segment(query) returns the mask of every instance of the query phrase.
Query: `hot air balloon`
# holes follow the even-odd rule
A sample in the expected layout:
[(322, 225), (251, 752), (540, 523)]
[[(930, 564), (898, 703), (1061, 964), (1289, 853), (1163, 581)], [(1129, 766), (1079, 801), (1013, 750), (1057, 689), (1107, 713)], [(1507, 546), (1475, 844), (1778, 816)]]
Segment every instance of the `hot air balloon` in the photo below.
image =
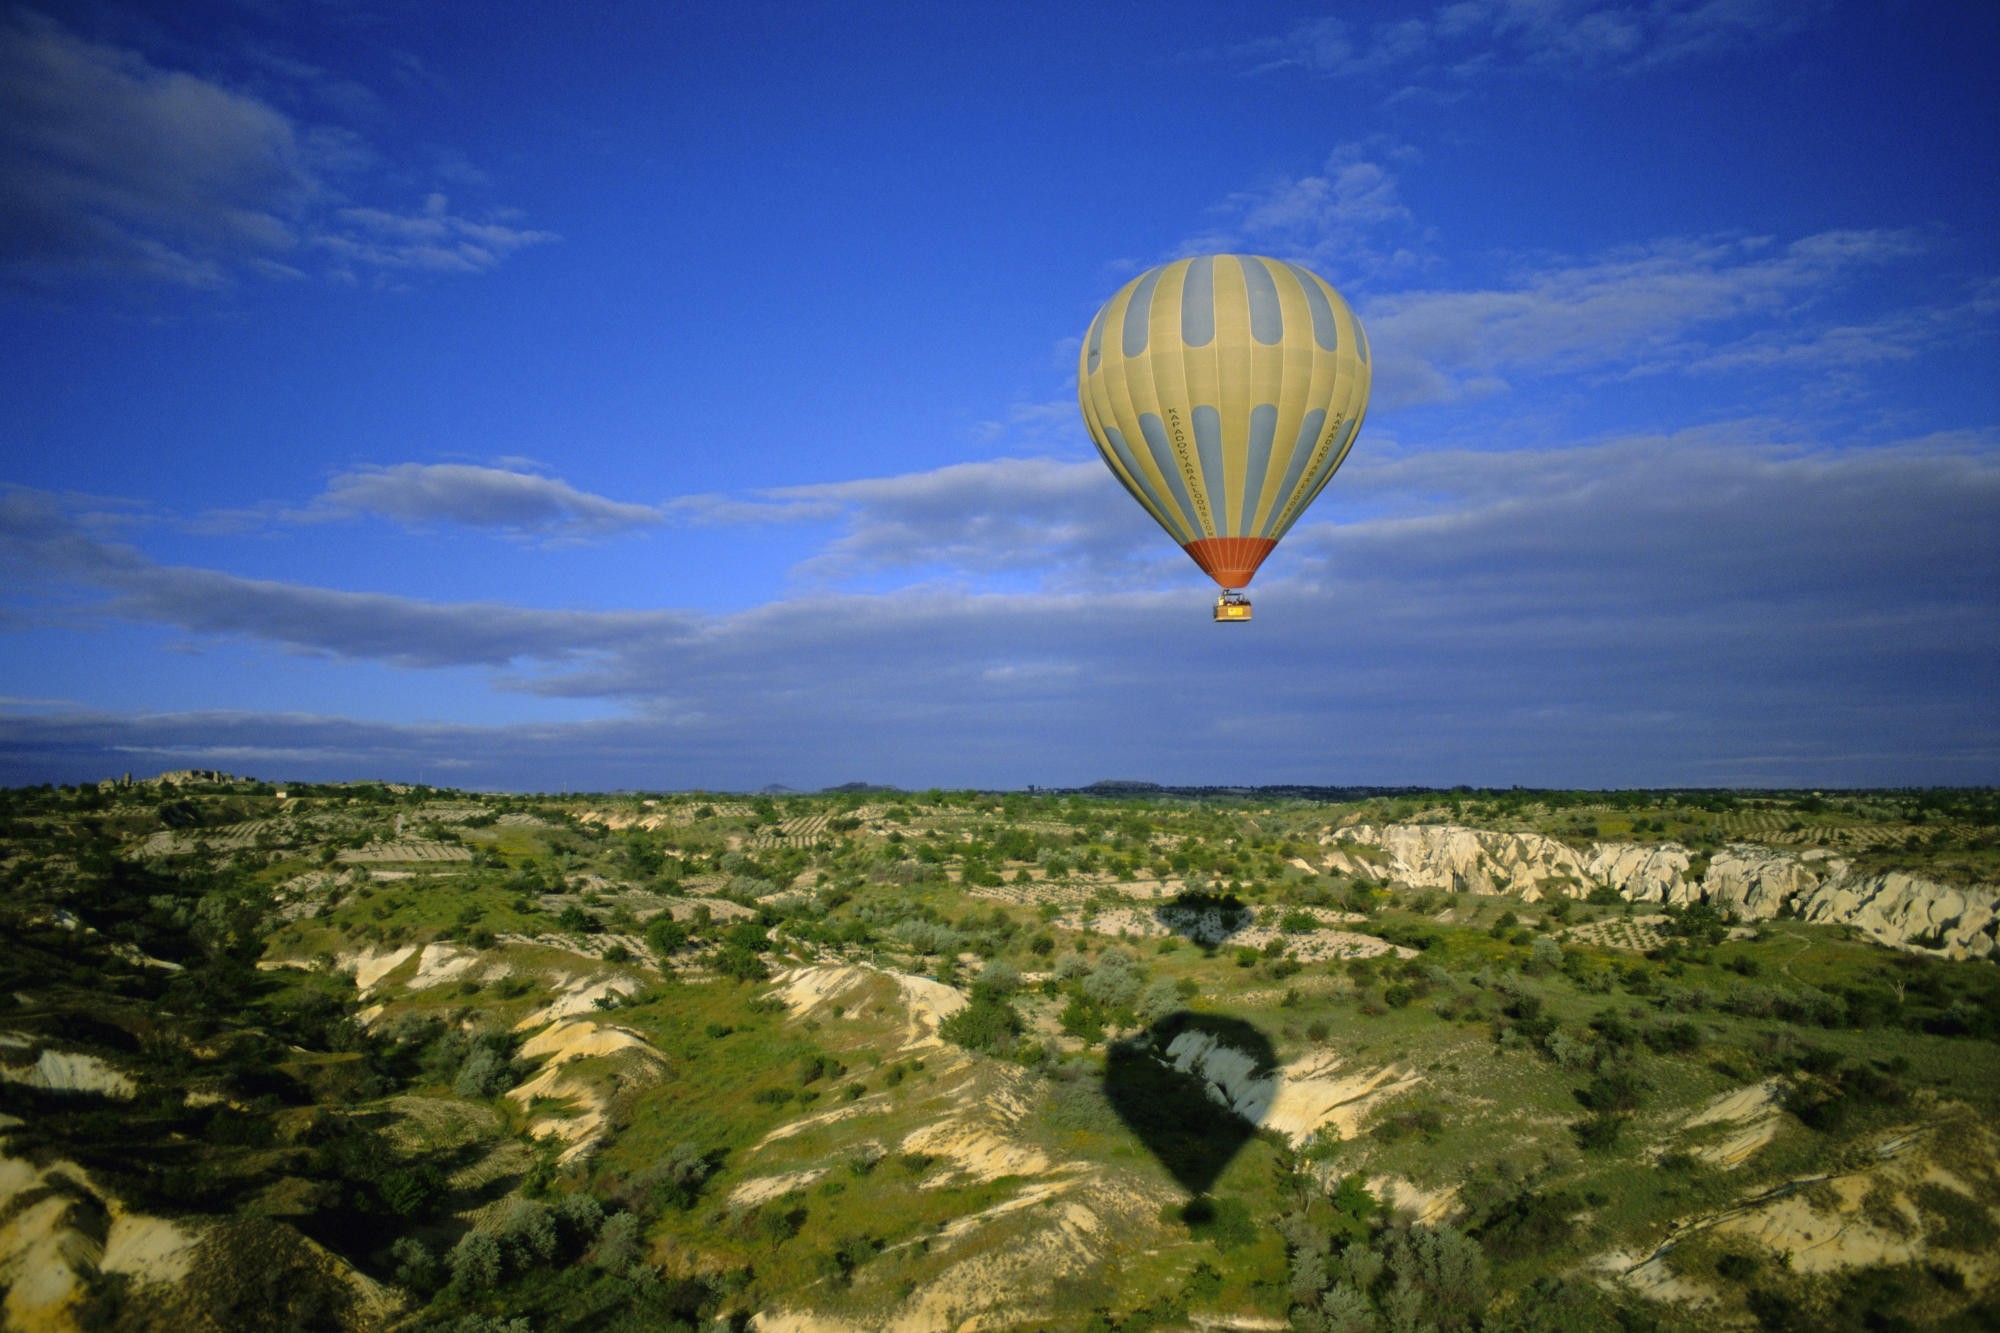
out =
[(1327, 483), (1350, 449), (1365, 412), (1371, 377), (1367, 339), (1349, 306), (1333, 287), (1301, 266), (1261, 256), (1224, 254), (1177, 260), (1142, 273), (1106, 302), (1091, 323), (1080, 354), (1078, 381), (1082, 415), (1104, 461), (1123, 486), (1221, 588), (1213, 619), (1247, 622), (1251, 606), (1242, 591), (1265, 558)]

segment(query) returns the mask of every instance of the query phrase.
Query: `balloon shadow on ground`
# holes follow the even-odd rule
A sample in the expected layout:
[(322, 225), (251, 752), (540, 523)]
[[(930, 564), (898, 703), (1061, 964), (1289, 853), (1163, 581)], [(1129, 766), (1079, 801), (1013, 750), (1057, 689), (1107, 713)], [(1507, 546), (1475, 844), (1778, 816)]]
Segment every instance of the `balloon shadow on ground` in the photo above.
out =
[(1154, 909), (1155, 918), (1170, 931), (1194, 942), (1211, 951), (1224, 940), (1251, 925), (1255, 918), (1254, 912), (1233, 893), (1218, 894), (1202, 890), (1182, 892)]
[(1204, 1195), (1259, 1127), (1216, 1099), (1201, 1074), (1177, 1069), (1166, 1051), (1176, 1037), (1190, 1030), (1201, 1032), (1247, 1056), (1261, 1072), (1276, 1066), (1272, 1043), (1257, 1027), (1243, 1020), (1182, 1010), (1168, 1015), (1143, 1033), (1109, 1044), (1104, 1078), (1107, 1099), (1126, 1126), (1182, 1186), (1197, 1198)]

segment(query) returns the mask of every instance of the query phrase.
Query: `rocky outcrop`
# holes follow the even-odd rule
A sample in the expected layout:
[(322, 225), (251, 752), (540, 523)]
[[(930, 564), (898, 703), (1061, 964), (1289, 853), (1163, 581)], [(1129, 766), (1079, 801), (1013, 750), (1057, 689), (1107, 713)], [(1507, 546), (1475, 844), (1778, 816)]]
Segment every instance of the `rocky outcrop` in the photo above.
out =
[(1796, 853), (1752, 843), (1730, 844), (1703, 860), (1679, 844), (1593, 843), (1586, 851), (1538, 834), (1493, 832), (1452, 825), (1357, 825), (1323, 832), (1324, 866), (1328, 871), (1380, 879), (1413, 888), (1517, 894), (1528, 903), (1559, 896), (1581, 897), (1605, 887), (1631, 901), (1680, 906), (1703, 903), (1753, 921), (1789, 914), (1811, 921), (1853, 926), (1886, 945), (1954, 958), (1985, 957), (1996, 953), (2000, 891), (1989, 887), (1958, 889), (1903, 872), (1860, 874), (1846, 860), (1818, 850)]
[(1680, 901), (1674, 895), (1691, 885), (1688, 874), (1692, 859), (1688, 849), (1678, 844), (1669, 842), (1660, 844), (1596, 843), (1586, 864), (1586, 874), (1591, 883), (1618, 886), (1626, 897), (1638, 900)]
[(76, 1094), (89, 1094), (130, 1101), (137, 1091), (134, 1081), (95, 1055), (44, 1049), (33, 1062), (14, 1066), (0, 1056), (0, 1079), (48, 1091)]
[(1752, 844), (1732, 844), (1715, 853), (1699, 883), (1687, 885), (1680, 902), (1704, 901), (1720, 910), (1733, 910), (1746, 919), (1766, 919), (1778, 915), (1787, 903), (1817, 890), (1830, 874), (1845, 874), (1847, 863), (1829, 860), (1822, 854), (1811, 859)]
[(1390, 871), (1393, 879), (1413, 886), (1477, 892), (1517, 892), (1532, 902), (1543, 896), (1543, 880), (1580, 880), (1585, 868), (1574, 848), (1538, 834), (1497, 832), (1449, 825), (1391, 825), (1378, 828), (1358, 824), (1324, 836), (1322, 842), (1330, 845), (1329, 869), (1367, 877)]
[(1805, 920), (1853, 925), (1883, 943), (1935, 951), (1950, 957), (1986, 956), (1995, 951), (1996, 896), (1992, 891), (1952, 889), (1899, 871), (1863, 877), (1825, 881), (1796, 905), (1797, 914)]

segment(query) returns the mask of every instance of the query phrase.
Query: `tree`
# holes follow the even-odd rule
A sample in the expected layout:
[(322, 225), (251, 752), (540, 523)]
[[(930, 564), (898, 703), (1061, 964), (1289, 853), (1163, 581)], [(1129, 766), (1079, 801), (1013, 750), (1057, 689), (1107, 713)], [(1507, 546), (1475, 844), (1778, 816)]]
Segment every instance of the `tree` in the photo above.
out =
[(616, 1275), (625, 1275), (642, 1256), (640, 1220), (632, 1213), (621, 1211), (606, 1219), (587, 1260), (594, 1266)]
[(488, 1289), (498, 1285), (503, 1271), (503, 1254), (500, 1244), (492, 1234), (474, 1230), (464, 1235), (449, 1253), (453, 1285), (476, 1291)]
[(940, 1027), (940, 1035), (967, 1049), (1005, 1053), (1012, 1046), (1013, 1038), (1023, 1030), (1023, 1024), (1019, 1014), (1006, 996), (991, 989), (975, 988), (971, 1002), (945, 1020)]
[(1130, 952), (1118, 946), (1112, 946), (1104, 951), (1092, 972), (1081, 980), (1082, 990), (1091, 1000), (1111, 1010), (1123, 1010), (1132, 1007), (1144, 982), (1144, 975), (1140, 965)]
[(1163, 978), (1150, 983), (1137, 999), (1137, 1011), (1141, 1019), (1150, 1025), (1158, 1022), (1182, 1007), (1183, 1001), (1178, 989), (1171, 980)]
[(1386, 1261), (1394, 1283), (1389, 1303), (1392, 1327), (1413, 1327), (1425, 1319), (1441, 1331), (1470, 1327), (1487, 1300), (1486, 1261), (1478, 1245), (1453, 1227), (1415, 1227), (1391, 1238)]
[(718, 954), (714, 965), (720, 974), (743, 983), (768, 979), (769, 970), (757, 954), (737, 944), (731, 944)]

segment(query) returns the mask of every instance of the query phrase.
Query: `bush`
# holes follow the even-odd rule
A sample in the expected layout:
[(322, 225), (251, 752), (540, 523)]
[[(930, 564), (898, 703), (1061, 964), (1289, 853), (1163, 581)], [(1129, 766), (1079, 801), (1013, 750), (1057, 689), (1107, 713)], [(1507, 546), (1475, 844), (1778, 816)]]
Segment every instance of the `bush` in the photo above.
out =
[(668, 915), (663, 913), (648, 924), (646, 931), (647, 943), (657, 956), (663, 959), (685, 947), (689, 939), (689, 933), (686, 927)]
[(1990, 1212), (1977, 1201), (1942, 1184), (1931, 1182), (1917, 1187), (1911, 1196), (1927, 1225), (1926, 1240), (1938, 1247), (1971, 1254), (1990, 1253), (2000, 1240), (2000, 1228), (1996, 1228)]
[(1700, 1045), (1702, 1036), (1701, 1029), (1689, 1019), (1652, 1026), (1645, 1033), (1646, 1044), (1654, 1050), (1663, 1051), (1686, 1052), (1694, 1050)]
[(557, 1252), (559, 1237), (554, 1213), (546, 1204), (516, 1197), (506, 1208), (495, 1231), (495, 1237), (512, 1258), (514, 1268), (522, 1269), (546, 1265), (553, 1261)]
[(452, 1285), (474, 1291), (483, 1291), (499, 1285), (503, 1269), (503, 1252), (497, 1239), (487, 1232), (473, 1231), (463, 1236), (450, 1252), (448, 1261), (452, 1272)]
[(987, 962), (973, 983), (974, 993), (985, 990), (1001, 996), (1013, 995), (1020, 988), (1021, 980), (1020, 975), (1012, 966), (1000, 961)]
[(879, 1238), (863, 1235), (842, 1238), (822, 1259), (822, 1267), (838, 1286), (847, 1286), (851, 1281), (854, 1270), (882, 1251), (885, 1243)]
[(1060, 1029), (1064, 1034), (1077, 1037), (1089, 1043), (1094, 1043), (1103, 1039), (1105, 1032), (1103, 1020), (1097, 1007), (1082, 996), (1072, 996), (1059, 1016)]
[(715, 968), (724, 976), (742, 982), (762, 981), (768, 978), (769, 970), (756, 953), (733, 944), (721, 951), (716, 957)]
[(634, 1214), (621, 1211), (606, 1219), (587, 1258), (591, 1265), (617, 1275), (625, 1275), (642, 1256), (640, 1221)]
[(1638, 1109), (1646, 1086), (1631, 1070), (1624, 1068), (1612, 1068), (1600, 1073), (1584, 1088), (1576, 1090), (1577, 1100), (1587, 1109), (1599, 1112), (1627, 1112)]
[(394, 1280), (399, 1285), (426, 1296), (436, 1291), (439, 1281), (439, 1264), (423, 1242), (413, 1237), (401, 1237), (392, 1244), (390, 1253), (394, 1266)]
[(1607, 1009), (1590, 1022), (1590, 1028), (1606, 1046), (1615, 1051), (1621, 1047), (1629, 1047), (1638, 1035), (1638, 1029), (1632, 1026), (1632, 1021), (1614, 1009)]
[(506, 1038), (489, 1036), (478, 1037), (453, 1080), (453, 1091), (461, 1097), (480, 1098), (495, 1096), (512, 1086), (515, 1073)]
[(1138, 996), (1137, 1010), (1141, 1019), (1149, 1025), (1159, 1022), (1181, 1007), (1182, 999), (1178, 987), (1170, 980), (1163, 978), (1152, 983)]
[(1091, 965), (1088, 959), (1081, 954), (1074, 952), (1064, 954), (1055, 961), (1054, 978), (1059, 982), (1066, 982), (1083, 978), (1091, 972)]
[(1565, 960), (1563, 949), (1557, 941), (1547, 936), (1540, 936), (1533, 939), (1530, 950), (1530, 959), (1525, 969), (1533, 974), (1540, 974), (1561, 968)]
[(975, 990), (972, 1001), (941, 1023), (940, 1035), (966, 1049), (1002, 1053), (1012, 1048), (1013, 1040), (1024, 1028), (1019, 1014), (1007, 997), (989, 990)]
[(1128, 951), (1116, 945), (1104, 951), (1092, 972), (1082, 979), (1081, 986), (1085, 995), (1102, 1007), (1113, 1010), (1129, 1009), (1137, 999), (1145, 978), (1135, 957)]
[(889, 934), (912, 951), (926, 956), (943, 955), (955, 955), (963, 945), (963, 938), (959, 932), (944, 924), (909, 917), (892, 927)]
[(716, 1155), (706, 1153), (691, 1144), (681, 1143), (674, 1147), (665, 1160), (632, 1177), (623, 1192), (635, 1212), (651, 1214), (668, 1207), (683, 1211), (692, 1207), (698, 1198), (701, 1190), (718, 1166)]
[(1625, 1117), (1616, 1112), (1601, 1111), (1586, 1119), (1572, 1123), (1571, 1130), (1580, 1147), (1587, 1151), (1601, 1151), (1608, 1150), (1616, 1145), (1623, 1132)]
[(1478, 1245), (1452, 1227), (1417, 1227), (1391, 1235), (1384, 1255), (1393, 1286), (1387, 1302), (1392, 1326), (1414, 1327), (1420, 1319), (1443, 1331), (1472, 1327), (1487, 1298), (1486, 1260)]
[(1486, 1253), (1495, 1259), (1508, 1260), (1547, 1255), (1573, 1239), (1577, 1231), (1575, 1215), (1583, 1211), (1587, 1203), (1581, 1196), (1562, 1189), (1540, 1191), (1524, 1187), (1509, 1190), (1503, 1185), (1504, 1199), (1486, 1211), (1474, 1232)]

